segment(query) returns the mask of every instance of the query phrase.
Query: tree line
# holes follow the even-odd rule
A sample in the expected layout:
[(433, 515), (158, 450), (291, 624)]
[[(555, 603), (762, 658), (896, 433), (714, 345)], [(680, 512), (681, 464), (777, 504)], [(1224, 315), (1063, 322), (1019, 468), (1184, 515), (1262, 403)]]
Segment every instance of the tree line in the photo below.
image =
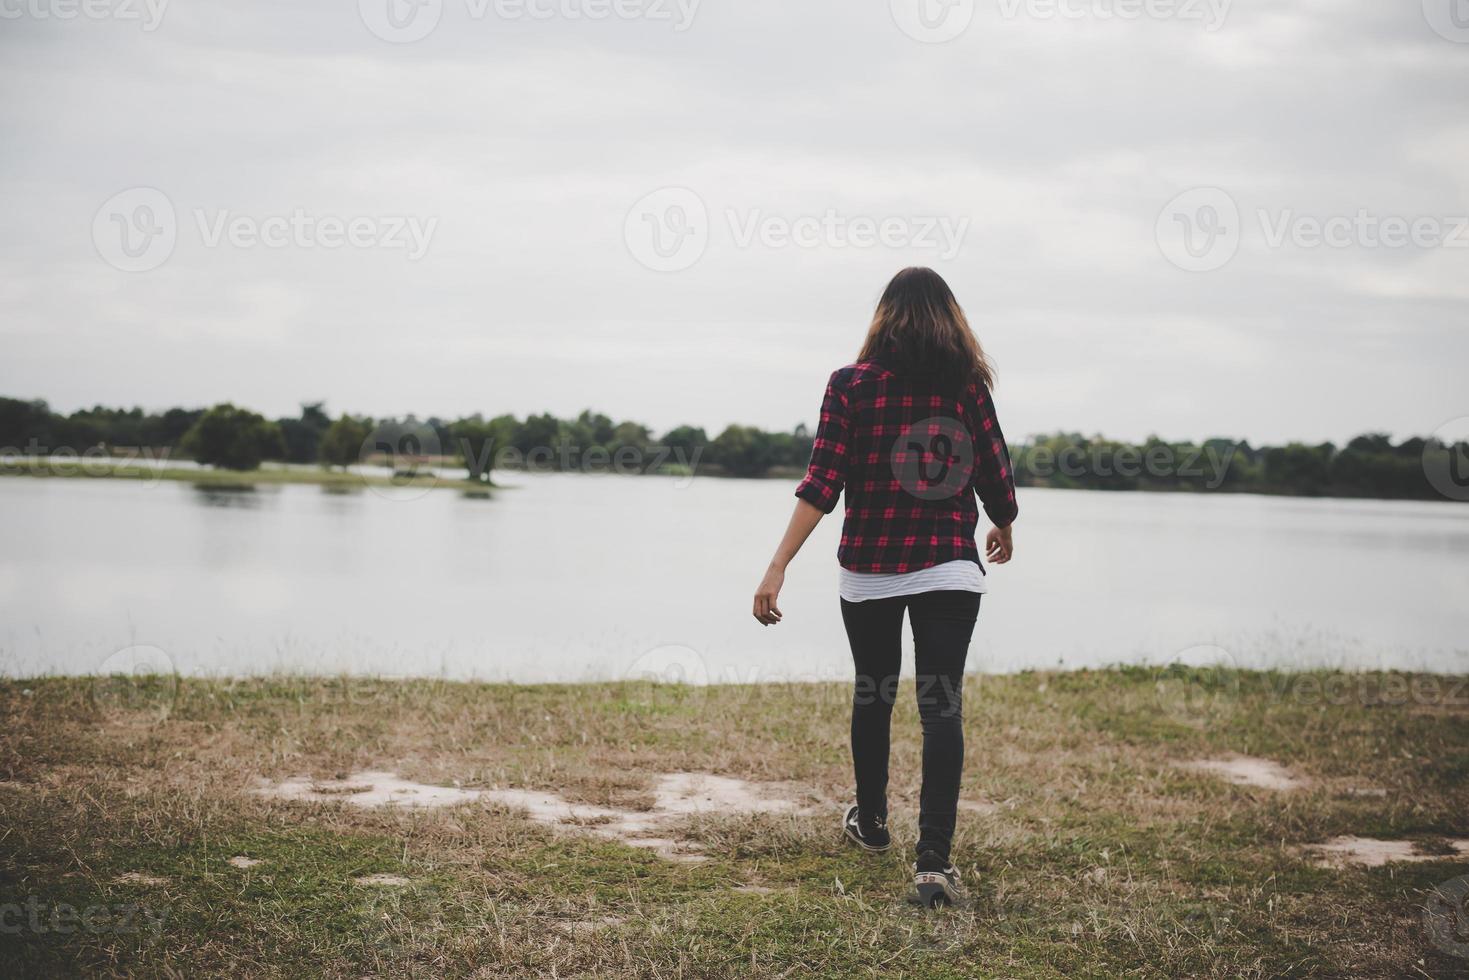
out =
[[(53, 412), (44, 401), (0, 398), (0, 450), (28, 455), (138, 448), (232, 470), (252, 470), (265, 461), (343, 467), (363, 461), (388, 462), (405, 454), (459, 462), (472, 480), (488, 482), (495, 467), (571, 471), (712, 472), (735, 476), (794, 475), (806, 467), (813, 437), (803, 424), (786, 433), (732, 424), (711, 439), (703, 428), (682, 425), (657, 437), (650, 427), (586, 410), (572, 419), (544, 413), (525, 417), (472, 415), (457, 419), (330, 416), (322, 403), (303, 404), (299, 416), (273, 419), (227, 403), (204, 409), (172, 408), (159, 413), (99, 406), (66, 414)], [(1395, 444), (1384, 434), (1362, 434), (1340, 447), (1330, 443), (1257, 446), (1227, 438), (1180, 444), (1153, 438), (1137, 445), (1073, 433), (1057, 433), (1012, 444), (1012, 460), (1019, 485), (1102, 490), (1215, 490), (1303, 495), (1441, 499), (1425, 475), (1425, 450), (1469, 462), (1469, 443), (1447, 448), (1416, 437)]]
[(341, 415), (332, 419), (321, 402), (304, 404), (298, 416), (272, 419), (228, 403), (205, 409), (173, 408), (160, 413), (99, 406), (65, 414), (53, 412), (45, 401), (0, 398), (0, 447), (10, 454), (46, 455), (58, 452), (78, 453), (91, 449), (141, 448), (226, 469), (249, 471), (265, 461), (342, 467), (361, 462), (389, 462), (402, 455), (463, 462), (470, 478), (487, 481), (496, 465), (553, 470), (615, 469), (620, 471), (704, 467), (737, 476), (761, 476), (773, 471), (800, 470), (809, 458), (812, 439), (803, 425), (786, 434), (732, 424), (712, 438), (701, 427), (679, 426), (657, 437), (651, 427), (589, 411), (565, 420), (545, 412), (519, 419), (510, 414), (487, 418), (479, 414), (453, 420)]

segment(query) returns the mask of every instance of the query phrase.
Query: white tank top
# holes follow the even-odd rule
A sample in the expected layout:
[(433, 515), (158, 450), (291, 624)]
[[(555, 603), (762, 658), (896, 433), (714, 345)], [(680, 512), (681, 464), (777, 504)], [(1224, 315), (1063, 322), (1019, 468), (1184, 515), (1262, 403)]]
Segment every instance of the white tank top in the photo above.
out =
[(855, 602), (935, 591), (952, 590), (986, 593), (985, 574), (978, 563), (965, 559), (958, 559), (919, 570), (905, 573), (863, 573), (840, 568), (839, 592), (842, 599)]

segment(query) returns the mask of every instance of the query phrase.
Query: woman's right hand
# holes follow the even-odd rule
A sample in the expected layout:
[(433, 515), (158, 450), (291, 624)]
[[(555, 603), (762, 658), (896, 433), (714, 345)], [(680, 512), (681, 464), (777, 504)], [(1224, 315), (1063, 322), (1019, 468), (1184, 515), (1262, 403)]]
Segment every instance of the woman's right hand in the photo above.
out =
[(1008, 525), (1003, 528), (991, 528), (986, 537), (986, 559), (995, 565), (1007, 563), (1013, 555), (1013, 525)]
[(780, 622), (782, 615), (776, 604), (784, 579), (784, 569), (772, 564), (767, 570), (755, 594), (753, 613), (755, 618), (764, 625), (774, 625)]

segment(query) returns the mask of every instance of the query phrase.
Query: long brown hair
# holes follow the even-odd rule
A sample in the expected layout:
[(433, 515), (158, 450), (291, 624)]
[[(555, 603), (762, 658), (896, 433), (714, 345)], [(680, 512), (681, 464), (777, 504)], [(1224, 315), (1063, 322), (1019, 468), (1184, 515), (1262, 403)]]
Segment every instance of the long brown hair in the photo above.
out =
[(857, 360), (878, 360), (890, 365), (900, 373), (933, 377), (947, 385), (963, 387), (976, 380), (992, 389), (996, 377), (992, 366), (947, 282), (936, 272), (926, 267), (909, 267), (896, 274), (884, 290)]

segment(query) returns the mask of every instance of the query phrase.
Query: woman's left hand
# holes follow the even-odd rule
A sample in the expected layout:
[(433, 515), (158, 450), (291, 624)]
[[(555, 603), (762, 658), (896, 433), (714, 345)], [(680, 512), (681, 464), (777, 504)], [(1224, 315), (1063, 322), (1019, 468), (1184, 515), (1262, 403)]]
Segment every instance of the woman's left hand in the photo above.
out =
[(782, 620), (782, 614), (777, 605), (778, 596), (784, 582), (784, 570), (772, 565), (765, 574), (754, 596), (753, 616), (764, 625), (776, 625)]

